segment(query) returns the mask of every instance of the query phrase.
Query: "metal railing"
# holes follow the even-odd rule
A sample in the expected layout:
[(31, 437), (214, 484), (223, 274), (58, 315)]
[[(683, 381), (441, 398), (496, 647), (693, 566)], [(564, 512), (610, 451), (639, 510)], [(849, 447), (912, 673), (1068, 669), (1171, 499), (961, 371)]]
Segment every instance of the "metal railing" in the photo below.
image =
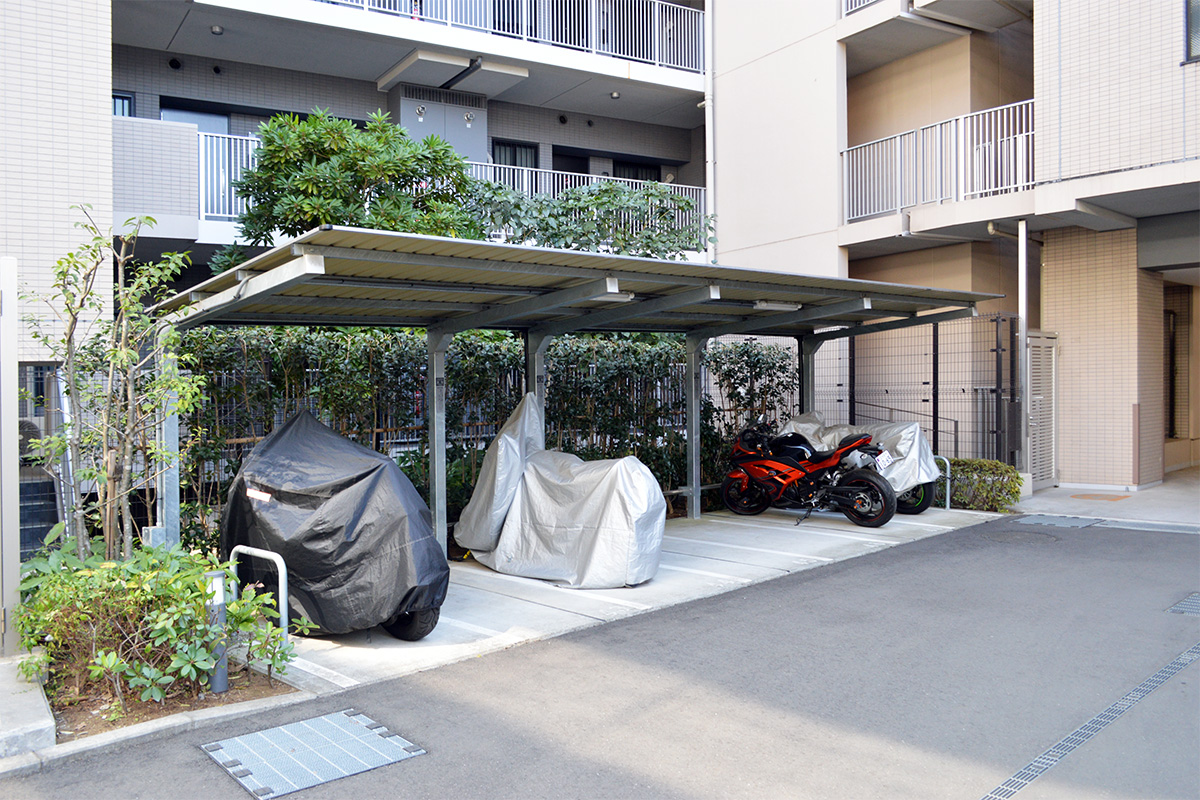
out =
[(703, 11), (661, 0), (315, 0), (323, 3), (356, 8), (606, 55), (695, 72), (703, 72)]
[(241, 177), (243, 171), (252, 167), (254, 163), (254, 153), (260, 143), (256, 137), (215, 134), (200, 132), (199, 136), (199, 218), (206, 221), (235, 221), (247, 206), (246, 200), (235, 192), (232, 183)]
[(955, 201), (1028, 189), (1034, 185), (1034, 109), (1032, 99), (961, 116), (850, 148), (843, 152), (844, 212), (846, 222), (898, 211), (916, 205), (951, 200)]
[(843, 0), (843, 17), (857, 11), (878, 1), (879, 0)]

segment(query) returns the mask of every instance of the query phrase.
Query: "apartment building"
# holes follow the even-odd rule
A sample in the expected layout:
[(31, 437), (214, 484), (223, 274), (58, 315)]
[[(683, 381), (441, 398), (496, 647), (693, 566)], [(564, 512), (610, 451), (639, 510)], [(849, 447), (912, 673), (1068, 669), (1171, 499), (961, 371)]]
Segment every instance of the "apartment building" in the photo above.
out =
[(1200, 264), (1200, 5), (1192, 0), (842, 0), (801, 3), (749, 0), (708, 9), (713, 32), (713, 192), (719, 223), (719, 256), (722, 263), (1005, 293), (985, 311), (1020, 314), (1029, 329), (1029, 387), (1013, 406), (1030, 435), (1024, 467), (1038, 483), (1126, 489), (1156, 484), (1167, 471), (1200, 463)]
[[(984, 311), (1010, 315), (1030, 342), (1030, 384), (995, 415), (1023, 417), (1022, 467), (1045, 483), (1114, 487), (1151, 486), (1169, 469), (1200, 463), (1200, 300), (1200, 11), (1195, 0), (709, 0), (61, 0), (0, 3), (8, 111), (3, 122), (3, 254), (17, 258), (25, 291), (45, 291), (54, 261), (78, 243), (73, 204), (87, 203), (101, 228), (144, 213), (158, 219), (142, 250), (191, 250), (198, 280), (215, 249), (234, 241), (240, 202), (230, 183), (253, 159), (254, 131), (270, 114), (323, 108), (356, 121), (381, 108), (416, 136), (437, 132), (467, 157), (475, 173), (530, 191), (553, 191), (590, 180), (665, 181), (718, 214), (716, 257), (723, 264), (1004, 293)], [(50, 365), (28, 335), (18, 343), (23, 378), (34, 391)]]

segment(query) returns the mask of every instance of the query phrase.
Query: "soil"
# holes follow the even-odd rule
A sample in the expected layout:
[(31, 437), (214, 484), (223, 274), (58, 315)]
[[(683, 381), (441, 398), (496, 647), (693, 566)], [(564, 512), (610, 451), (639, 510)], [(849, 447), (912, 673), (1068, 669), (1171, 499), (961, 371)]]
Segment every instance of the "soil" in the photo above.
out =
[(136, 696), (126, 697), (127, 711), (122, 713), (119, 702), (109, 695), (61, 698), (51, 696), (47, 697), (56, 721), (57, 743), (73, 741), (88, 736), (179, 713), (234, 704), (240, 702), (285, 694), (296, 690), (276, 678), (271, 684), (265, 675), (244, 670), (229, 675), (229, 690), (221, 694), (203, 693), (197, 696), (182, 692), (166, 698), (163, 702), (139, 701)]

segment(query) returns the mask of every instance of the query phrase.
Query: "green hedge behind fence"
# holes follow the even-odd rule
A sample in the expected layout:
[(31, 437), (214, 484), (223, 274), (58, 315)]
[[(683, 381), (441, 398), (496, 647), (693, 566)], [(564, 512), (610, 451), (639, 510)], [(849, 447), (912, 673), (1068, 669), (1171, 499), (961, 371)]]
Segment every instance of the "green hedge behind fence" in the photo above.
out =
[[(182, 350), (193, 358), (192, 369), (208, 377), (208, 401), (186, 423), (190, 434), (185, 459), (184, 542), (209, 547), (215, 536), (215, 522), (225, 489), (249, 449), (277, 423), (306, 408), (336, 430), (373, 449), (392, 453), (420, 491), (428, 497), (427, 448), (423, 414), (426, 356), (424, 332), (407, 330), (204, 327), (185, 333)], [(684, 350), (679, 336), (617, 334), (609, 336), (565, 336), (554, 339), (547, 353), (547, 446), (575, 453), (588, 460), (635, 455), (649, 467), (666, 491), (686, 484)], [(470, 331), (456, 336), (447, 355), (448, 512), (453, 520), (469, 498), (488, 443), (523, 395), (523, 342), (506, 331)], [(703, 398), (701, 434), (703, 482), (719, 482), (729, 437), (746, 418), (760, 412), (779, 419), (795, 412), (797, 373), (794, 354), (781, 346), (744, 341), (710, 346), (706, 364), (718, 396)]]

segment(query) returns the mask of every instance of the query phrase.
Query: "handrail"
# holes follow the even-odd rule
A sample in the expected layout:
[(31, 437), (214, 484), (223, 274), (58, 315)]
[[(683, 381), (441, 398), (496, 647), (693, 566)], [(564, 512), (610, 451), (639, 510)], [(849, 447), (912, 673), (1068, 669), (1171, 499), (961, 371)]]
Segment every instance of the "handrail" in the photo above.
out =
[(277, 606), (279, 610), (279, 625), (282, 630), (284, 644), (288, 643), (289, 615), (288, 578), (285, 562), (280, 554), (246, 545), (237, 545), (231, 549), (229, 558), (231, 562), (233, 575), (236, 583), (238, 576), (238, 564), (236, 556), (242, 553), (247, 555), (272, 561), (276, 566), (279, 578), (279, 590), (277, 600)]
[(938, 455), (934, 455), (935, 461), (943, 462), (944, 466), (944, 475), (946, 483), (945, 506), (946, 510), (950, 510), (951, 504), (951, 471), (949, 459), (944, 456)]
[(374, 12), (429, 23), (456, 27), (693, 72), (704, 72), (703, 11), (663, 0), (622, 0), (618, 5), (609, 0), (556, 0), (552, 3), (541, 0), (315, 0), (322, 3)]

